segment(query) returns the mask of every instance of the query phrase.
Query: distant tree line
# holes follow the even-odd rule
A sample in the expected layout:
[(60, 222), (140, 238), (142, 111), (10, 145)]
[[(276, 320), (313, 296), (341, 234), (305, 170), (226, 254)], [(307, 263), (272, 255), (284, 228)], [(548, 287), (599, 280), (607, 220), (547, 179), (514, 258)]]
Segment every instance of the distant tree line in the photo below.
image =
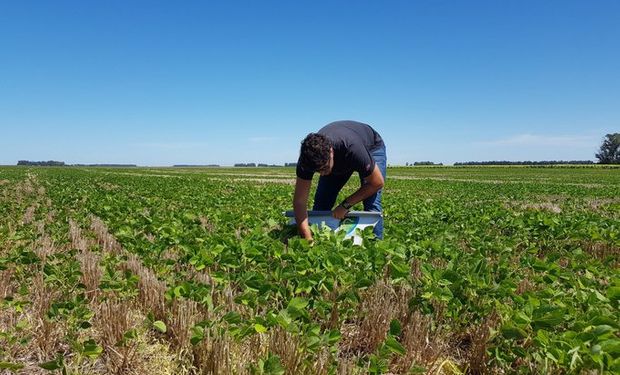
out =
[(199, 167), (220, 167), (220, 165), (216, 164), (199, 165), (189, 164), (176, 164), (172, 166), (175, 167), (184, 167), (188, 168)]
[(273, 164), (259, 163), (258, 164), (254, 163), (237, 163), (233, 165), (235, 166), (233, 167), (282, 167), (282, 165)]
[(19, 160), (17, 164), (19, 166), (66, 166), (89, 167), (137, 167), (137, 164), (105, 164), (107, 163), (99, 164), (67, 164), (62, 161), (52, 161), (54, 160), (46, 161), (37, 161)]
[(437, 163), (430, 161), (417, 161), (412, 164), (411, 164), (407, 162), (406, 165), (407, 166), (441, 166), (444, 164), (442, 163)]
[(558, 161), (479, 161), (457, 162), (453, 164), (456, 166), (483, 165), (571, 165), (590, 164), (594, 164), (594, 162), (590, 160), (581, 160), (563, 161)]
[(51, 160), (49, 161), (37, 161), (19, 160), (17, 164), (19, 166), (65, 166), (65, 163), (61, 161), (55, 161)]
[(102, 163), (104, 164), (71, 164), (71, 166), (86, 167), (123, 167), (121, 168), (130, 167), (137, 167), (137, 165), (135, 164), (108, 164)]
[[(605, 136), (599, 150), (595, 155), (600, 164), (620, 164), (620, 133), (612, 133)], [(534, 166), (555, 165), (582, 165), (595, 164), (590, 160), (572, 160), (570, 161), (556, 160), (550, 161), (479, 161), (457, 162), (453, 164), (457, 166), (494, 165), (530, 165)], [(62, 161), (56, 161), (52, 160), (46, 161), (40, 161), (18, 160), (17, 166), (68, 166)], [(137, 167), (137, 164), (73, 164), (70, 166), (105, 167)], [(236, 163), (233, 167), (280, 167), (280, 165), (260, 163)], [(406, 166), (442, 166), (442, 163), (436, 163), (429, 161), (418, 161), (411, 164), (406, 162)], [(216, 164), (200, 165), (178, 164), (172, 167), (220, 167)], [(284, 167), (293, 167), (298, 166), (296, 162), (284, 163)]]
[[(113, 164), (109, 163), (95, 164), (67, 164), (62, 161), (37, 161), (19, 160), (17, 165), (24, 166), (66, 166), (89, 167), (137, 167), (137, 164)], [(236, 163), (233, 167), (282, 167), (282, 165), (261, 163)], [(176, 164), (171, 167), (183, 167), (187, 168), (194, 167), (220, 167), (220, 164), (208, 164), (204, 165), (188, 164)], [(285, 166), (296, 166), (297, 163), (285, 163)]]

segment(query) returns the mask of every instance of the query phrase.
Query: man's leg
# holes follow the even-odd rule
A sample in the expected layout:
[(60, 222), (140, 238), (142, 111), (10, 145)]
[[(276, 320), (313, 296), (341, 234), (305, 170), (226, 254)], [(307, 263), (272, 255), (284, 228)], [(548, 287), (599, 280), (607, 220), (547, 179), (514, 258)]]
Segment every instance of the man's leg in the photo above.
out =
[[(367, 198), (363, 202), (365, 212), (366, 211), (378, 212), (382, 212), (382, 189), (381, 189), (373, 195)], [(384, 146), (371, 152), (371, 155), (376, 164), (379, 167), (385, 182), (386, 178), (386, 169), (387, 163), (386, 150)], [(377, 238), (383, 239), (383, 217), (381, 217), (378, 222), (373, 231)], [(363, 183), (363, 179), (361, 182)]]
[(335, 204), (338, 194), (350, 177), (350, 175), (336, 176), (328, 175), (326, 176), (321, 176), (318, 183), (314, 198), (313, 210), (332, 210)]

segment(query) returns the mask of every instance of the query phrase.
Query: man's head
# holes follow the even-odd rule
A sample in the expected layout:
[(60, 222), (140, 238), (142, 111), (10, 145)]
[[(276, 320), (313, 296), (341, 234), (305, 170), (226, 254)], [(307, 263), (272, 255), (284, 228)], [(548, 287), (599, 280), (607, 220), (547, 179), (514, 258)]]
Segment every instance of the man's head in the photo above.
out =
[(322, 175), (329, 175), (333, 167), (333, 152), (331, 143), (327, 137), (321, 134), (315, 133), (309, 133), (301, 143), (300, 158), (300, 163), (303, 168), (314, 172), (318, 172)]

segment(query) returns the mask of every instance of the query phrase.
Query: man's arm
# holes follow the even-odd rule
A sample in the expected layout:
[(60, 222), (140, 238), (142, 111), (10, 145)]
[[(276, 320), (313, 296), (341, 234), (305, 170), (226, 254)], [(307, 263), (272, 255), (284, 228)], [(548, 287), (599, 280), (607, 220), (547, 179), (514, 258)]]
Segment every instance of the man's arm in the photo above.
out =
[(307, 204), (312, 181), (310, 180), (305, 180), (298, 177), (296, 180), (293, 203), (294, 212), (298, 230), (301, 236), (310, 241), (313, 239), (308, 223)]
[[(384, 187), (384, 180), (381, 172), (378, 166), (376, 164), (371, 174), (365, 178), (362, 186), (354, 193), (346, 199), (349, 204), (353, 205), (371, 196)], [(339, 205), (331, 212), (335, 218), (343, 220), (348, 211), (343, 207)]]

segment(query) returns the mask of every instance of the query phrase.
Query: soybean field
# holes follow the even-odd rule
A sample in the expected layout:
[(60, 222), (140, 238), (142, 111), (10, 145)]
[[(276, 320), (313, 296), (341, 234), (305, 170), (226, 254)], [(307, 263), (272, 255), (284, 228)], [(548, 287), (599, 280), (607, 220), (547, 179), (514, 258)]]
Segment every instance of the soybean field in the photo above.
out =
[[(0, 374), (311, 374), (620, 374), (620, 167), (388, 167), (384, 196), (385, 240), (373, 240), (371, 231), (363, 232), (364, 244), (358, 247), (338, 233), (315, 227), (313, 245), (299, 238), (282, 213), (292, 208), (295, 173), (293, 168), (174, 168), (0, 167)], [(339, 197), (338, 202), (358, 188), (359, 181), (354, 175)]]

